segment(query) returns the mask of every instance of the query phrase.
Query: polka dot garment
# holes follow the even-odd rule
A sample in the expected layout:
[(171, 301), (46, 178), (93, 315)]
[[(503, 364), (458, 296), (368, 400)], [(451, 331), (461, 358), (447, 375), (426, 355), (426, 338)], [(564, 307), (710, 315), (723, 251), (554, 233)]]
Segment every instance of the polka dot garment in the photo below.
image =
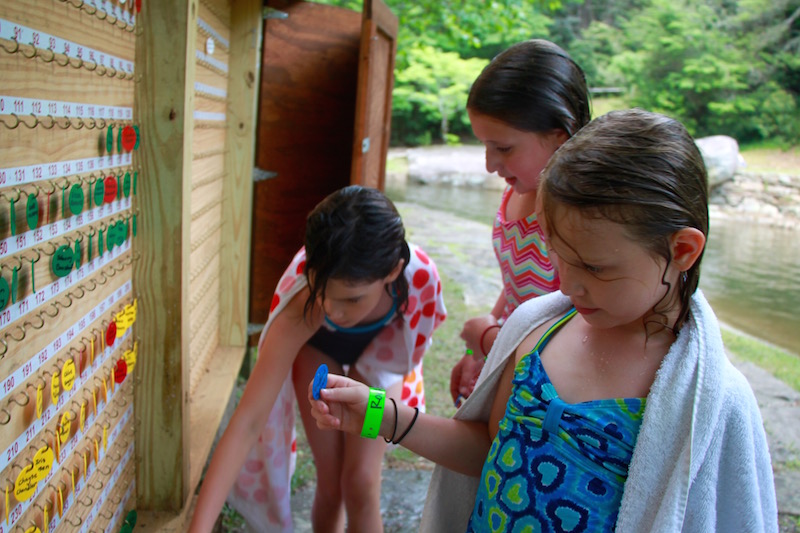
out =
[[(425, 402), (422, 365), (425, 352), (432, 342), (433, 331), (447, 318), (441, 284), (435, 264), (420, 247), (410, 244), (410, 262), (404, 273), (409, 283), (409, 300), (401, 320), (393, 320), (372, 341), (354, 365), (371, 385), (385, 389), (399, 380), (403, 380), (402, 399), (407, 405), (424, 410)], [(294, 406), (295, 398), (291, 380), (287, 379), (279, 394), (272, 412), (256, 446), (251, 450), (234, 487), (228, 497), (228, 502), (245, 517), (251, 527), (264, 532), (279, 532), (292, 531), (291, 511), (289, 503), (290, 481), (294, 471), (296, 451)], [(303, 272), (305, 264), (305, 249), (300, 249), (280, 279), (271, 303), (267, 328), (290, 300), (308, 284)]]

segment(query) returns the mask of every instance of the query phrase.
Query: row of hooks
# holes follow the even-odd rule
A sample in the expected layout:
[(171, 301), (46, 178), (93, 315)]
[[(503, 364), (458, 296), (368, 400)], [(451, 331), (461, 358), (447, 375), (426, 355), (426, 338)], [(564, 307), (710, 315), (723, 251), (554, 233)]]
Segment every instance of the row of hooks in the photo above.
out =
[[(91, 15), (95, 16), (100, 20), (105, 20), (113, 25), (130, 32), (135, 32), (136, 26), (128, 23), (123, 20), (93, 6), (88, 6), (84, 0), (79, 0), (77, 3), (72, 0), (59, 0), (63, 3), (84, 11)], [(132, 5), (135, 2), (131, 1), (131, 12), (133, 8)]]
[(134, 253), (117, 262), (103, 267), (88, 281), (79, 285), (70, 291), (58, 296), (44, 308), (38, 312), (25, 319), (22, 324), (18, 324), (4, 332), (0, 338), (0, 359), (4, 358), (9, 348), (9, 339), (20, 344), (27, 336), (30, 330), (39, 330), (43, 328), (46, 322), (46, 318), (54, 319), (60, 314), (61, 310), (70, 308), (76, 300), (80, 300), (87, 293), (96, 290), (98, 286), (104, 285), (117, 274), (123, 271), (131, 264), (140, 257), (139, 253)]
[[(8, 129), (15, 129), (22, 125), (29, 129), (33, 129), (40, 126), (49, 130), (57, 127), (63, 130), (70, 129), (80, 130), (84, 128), (89, 129), (104, 129), (109, 126), (118, 125), (120, 128), (133, 122), (131, 121), (111, 120), (90, 118), (72, 117), (65, 116), (61, 117), (55, 117), (49, 114), (41, 117), (33, 113), (21, 116), (10, 112), (8, 116), (14, 119), (13, 123), (6, 122), (5, 118), (0, 115), (0, 122)], [(30, 124), (27, 120), (29, 116), (34, 120)], [(46, 119), (50, 119), (48, 123)]]
[[(57, 54), (51, 49), (42, 49), (30, 44), (21, 45), (17, 40), (0, 39), (0, 48), (11, 54), (19, 53), (30, 60), (39, 57), (44, 63), (54, 63), (63, 67), (69, 66), (76, 69), (84, 68), (89, 71), (94, 72), (101, 76), (106, 76), (126, 80), (134, 80), (134, 74), (125, 72), (112, 67), (107, 67), (96, 62), (86, 61), (82, 58), (75, 58), (61, 54)], [(14, 47), (10, 48), (5, 44), (9, 42), (14, 43)], [(63, 57), (63, 61), (56, 58)], [(28, 48), (30, 53), (25, 52)], [(49, 56), (44, 54), (49, 52)]]
[[(35, 193), (28, 192), (25, 186), (8, 188), (0, 191), (0, 197), (10, 202), (18, 202), (24, 193), (26, 197), (31, 194), (38, 197), (41, 191), (48, 195), (52, 194), (58, 189), (63, 191), (76, 184), (92, 186), (99, 181), (112, 177), (119, 181), (132, 172), (139, 173), (131, 167), (125, 169), (121, 169), (116, 172), (93, 172), (83, 175), (78, 174), (61, 178), (30, 184), (30, 187)], [(43, 184), (47, 184), (51, 186), (50, 190), (45, 189)], [(16, 196), (9, 196), (9, 192), (16, 193)]]
[[(42, 518), (51, 517), (56, 513), (61, 517), (63, 522), (75, 528), (79, 528), (82, 524), (84, 517), (77, 513), (72, 517), (65, 513), (63, 505), (71, 493), (77, 489), (77, 481), (83, 476), (86, 482), (85, 486), (97, 491), (102, 491), (113, 471), (113, 466), (106, 461), (106, 457), (114, 463), (119, 463), (123, 458), (134, 436), (134, 432), (131, 426), (122, 431), (106, 453), (101, 463), (99, 454), (99, 437), (95, 436), (91, 441), (86, 443), (83, 449), (74, 451), (73, 456), (81, 458), (71, 468), (63, 466), (59, 476), (47, 483), (47, 488), (53, 492), (50, 497), (42, 498), (33, 503), (33, 507), (43, 514)], [(90, 510), (95, 506), (94, 499), (88, 494), (76, 495), (74, 502)], [(106, 478), (94, 476), (87, 481), (88, 467), (91, 462), (95, 462), (96, 470)], [(36, 520), (30, 519), (30, 525), (17, 525), (15, 531), (28, 531), (30, 527), (38, 527)], [(10, 479), (6, 478), (8, 484), (2, 492), (9, 493), (13, 492), (13, 484)], [(118, 505), (122, 500), (117, 495), (117, 500), (111, 502)], [(56, 443), (59, 436), (50, 431)], [(47, 449), (53, 449), (47, 441)], [(43, 501), (43, 506), (38, 503)]]
[[(37, 376), (26, 384), (25, 390), (21, 390), (9, 396), (4, 406), (0, 408), (0, 426), (9, 424), (12, 419), (12, 404), (25, 408), (32, 402), (31, 393), (27, 389), (33, 389), (34, 398), (39, 389), (44, 390), (48, 384), (48, 379), (52, 379), (53, 374), (46, 370), (41, 370)], [(100, 323), (101, 329), (94, 328), (89, 332), (89, 338), (82, 336), (77, 342), (82, 346), (81, 350), (72, 345), (67, 352), (73, 361), (79, 361), (85, 354), (89, 354), (89, 365), (94, 364), (95, 350), (95, 339), (99, 339), (96, 344), (98, 353), (105, 350), (104, 339), (105, 331), (110, 323), (107, 319)], [(107, 378), (114, 379), (116, 361), (110, 361), (107, 368), (101, 367), (100, 372), (102, 379), (93, 374), (92, 378), (95, 388), (83, 387), (84, 400), (91, 400), (96, 401), (98, 389), (105, 396), (104, 392), (108, 387)], [(59, 375), (66, 361), (62, 356), (57, 356), (55, 362)], [(77, 416), (73, 411), (67, 410), (67, 417), (71, 422)], [(127, 350), (133, 350), (138, 340), (129, 342)], [(119, 309), (111, 312), (110, 315), (115, 315), (122, 310), (124, 306)], [(73, 399), (72, 402), (80, 408), (80, 403)]]

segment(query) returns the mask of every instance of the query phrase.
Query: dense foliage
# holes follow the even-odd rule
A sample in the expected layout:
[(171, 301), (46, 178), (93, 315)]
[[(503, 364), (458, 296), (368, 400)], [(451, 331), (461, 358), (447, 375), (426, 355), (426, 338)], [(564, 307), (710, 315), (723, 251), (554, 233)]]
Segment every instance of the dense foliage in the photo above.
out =
[[(730, 134), (743, 143), (768, 140), (795, 145), (800, 138), (800, 0), (545, 0), (466, 0), (459, 2), (435, 0), (384, 0), (400, 20), (392, 122), (393, 144), (408, 145), (453, 141), (470, 135), (464, 107), (469, 86), (489, 59), (512, 43), (529, 38), (548, 38), (565, 48), (584, 69), (591, 87), (621, 90), (627, 104), (669, 114), (683, 121), (696, 136)], [(331, 3), (360, 10), (360, 0), (327, 0)]]

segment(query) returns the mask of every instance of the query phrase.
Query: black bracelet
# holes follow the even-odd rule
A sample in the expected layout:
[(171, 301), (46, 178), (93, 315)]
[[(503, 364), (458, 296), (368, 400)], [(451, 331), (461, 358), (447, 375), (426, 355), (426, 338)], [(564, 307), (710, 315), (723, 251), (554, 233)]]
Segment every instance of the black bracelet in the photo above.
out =
[(384, 436), (384, 440), (387, 444), (392, 442), (393, 438), (394, 439), (397, 427), (398, 411), (395, 400), (393, 398), (389, 398), (392, 402), (394, 406), (394, 412), (395, 414), (393, 431), (391, 437), (387, 440)]
[(416, 407), (414, 407), (415, 411), (415, 413), (410, 423), (406, 429), (403, 433), (396, 441), (391, 442), (396, 445), (400, 443), (403, 439), (409, 432), (414, 424), (417, 418), (419, 413), (419, 409)]

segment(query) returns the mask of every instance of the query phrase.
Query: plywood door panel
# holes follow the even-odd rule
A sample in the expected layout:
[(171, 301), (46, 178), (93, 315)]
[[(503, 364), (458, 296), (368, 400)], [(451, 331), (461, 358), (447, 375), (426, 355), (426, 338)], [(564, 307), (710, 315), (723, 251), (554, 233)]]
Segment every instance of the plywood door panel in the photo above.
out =
[(384, 190), (386, 157), (390, 135), (394, 61), (396, 50), (396, 39), (398, 28), (398, 19), (381, 0), (365, 0), (364, 5), (356, 106), (355, 130), (353, 144), (351, 183), (366, 185)]
[(307, 213), (329, 193), (350, 183), (351, 159), (361, 21), (361, 13), (340, 8), (305, 2), (273, 2), (269, 5), (289, 14), (286, 19), (269, 19), (265, 22), (256, 161), (257, 168), (276, 173), (276, 177), (256, 183), (254, 193), (250, 322), (265, 323), (274, 288), (286, 265), (302, 243)]

